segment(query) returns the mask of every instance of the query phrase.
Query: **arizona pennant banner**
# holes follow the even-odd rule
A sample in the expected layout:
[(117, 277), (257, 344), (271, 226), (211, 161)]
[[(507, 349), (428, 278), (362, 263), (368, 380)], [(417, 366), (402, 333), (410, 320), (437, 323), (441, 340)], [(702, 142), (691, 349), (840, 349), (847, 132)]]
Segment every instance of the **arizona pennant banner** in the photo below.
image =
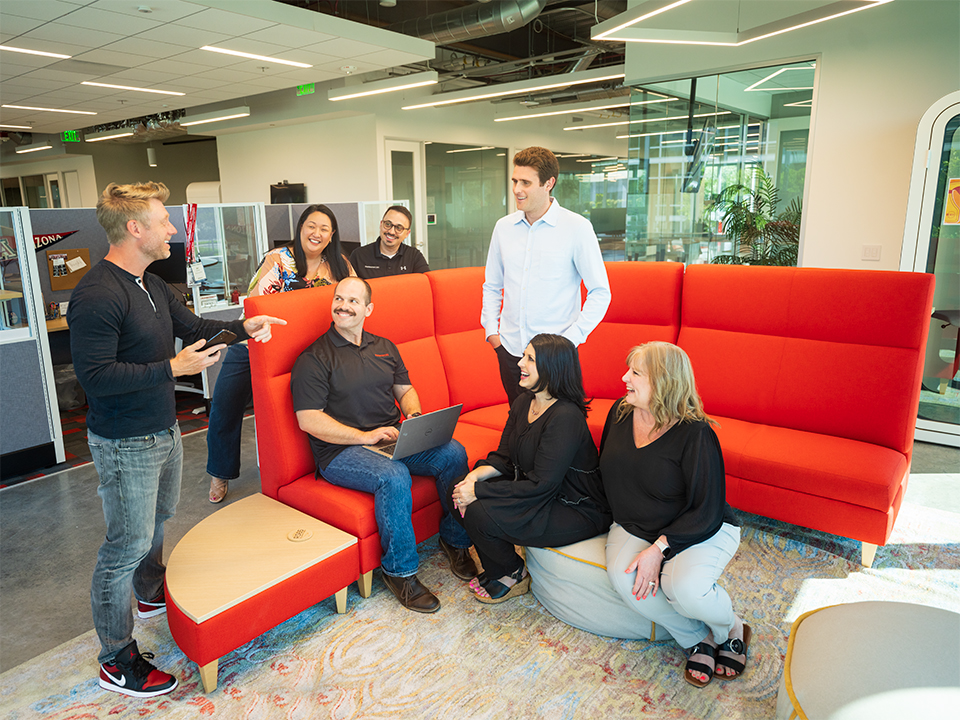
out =
[(35, 249), (38, 253), (41, 249), (45, 249), (76, 233), (78, 231), (70, 231), (63, 233), (54, 233), (50, 234), (34, 235), (34, 241)]

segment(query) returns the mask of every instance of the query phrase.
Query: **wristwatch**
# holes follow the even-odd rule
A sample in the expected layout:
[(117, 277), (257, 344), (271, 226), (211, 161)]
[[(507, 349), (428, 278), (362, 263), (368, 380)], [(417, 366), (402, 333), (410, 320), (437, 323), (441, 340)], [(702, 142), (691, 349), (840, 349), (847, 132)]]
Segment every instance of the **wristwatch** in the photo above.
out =
[(665, 556), (666, 551), (669, 549), (669, 544), (663, 540), (657, 539), (654, 544), (656, 545), (661, 552), (661, 554)]
[(418, 411), (418, 412), (411, 413), (408, 417), (411, 418), (421, 416), (422, 413)]

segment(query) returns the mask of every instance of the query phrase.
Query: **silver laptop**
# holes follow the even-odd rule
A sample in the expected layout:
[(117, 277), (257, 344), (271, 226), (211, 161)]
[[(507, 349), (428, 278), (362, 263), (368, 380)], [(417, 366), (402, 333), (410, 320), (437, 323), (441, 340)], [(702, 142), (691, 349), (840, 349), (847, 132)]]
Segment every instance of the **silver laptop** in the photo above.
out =
[(393, 460), (398, 460), (445, 444), (451, 440), (462, 408), (462, 403), (457, 405), (411, 418), (407, 418), (399, 427), (400, 437), (394, 442), (385, 441), (373, 446), (365, 445), (363, 447)]

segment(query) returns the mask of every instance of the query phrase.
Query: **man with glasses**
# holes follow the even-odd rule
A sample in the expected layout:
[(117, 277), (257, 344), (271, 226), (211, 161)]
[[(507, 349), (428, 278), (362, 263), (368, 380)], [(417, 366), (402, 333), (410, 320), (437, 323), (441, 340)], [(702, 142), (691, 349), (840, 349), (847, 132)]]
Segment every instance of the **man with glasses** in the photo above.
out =
[(380, 224), (380, 235), (377, 240), (353, 251), (350, 260), (358, 276), (367, 279), (407, 273), (421, 273), (429, 271), (429, 264), (417, 248), (403, 243), (411, 229), (412, 216), (409, 210), (402, 206), (391, 206), (386, 212)]

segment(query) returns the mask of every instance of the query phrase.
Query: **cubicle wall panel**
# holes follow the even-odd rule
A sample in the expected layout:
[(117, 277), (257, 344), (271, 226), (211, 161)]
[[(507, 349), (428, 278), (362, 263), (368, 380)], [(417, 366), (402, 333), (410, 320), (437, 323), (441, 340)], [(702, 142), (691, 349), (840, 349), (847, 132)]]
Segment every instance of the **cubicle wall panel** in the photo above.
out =
[(0, 413), (0, 454), (6, 454), (52, 442), (53, 438), (48, 418), (48, 406), (37, 399), (45, 397), (44, 384), (35, 341), (0, 344), (0, 368), (5, 368), (0, 374), (0, 395), (2, 402)]

